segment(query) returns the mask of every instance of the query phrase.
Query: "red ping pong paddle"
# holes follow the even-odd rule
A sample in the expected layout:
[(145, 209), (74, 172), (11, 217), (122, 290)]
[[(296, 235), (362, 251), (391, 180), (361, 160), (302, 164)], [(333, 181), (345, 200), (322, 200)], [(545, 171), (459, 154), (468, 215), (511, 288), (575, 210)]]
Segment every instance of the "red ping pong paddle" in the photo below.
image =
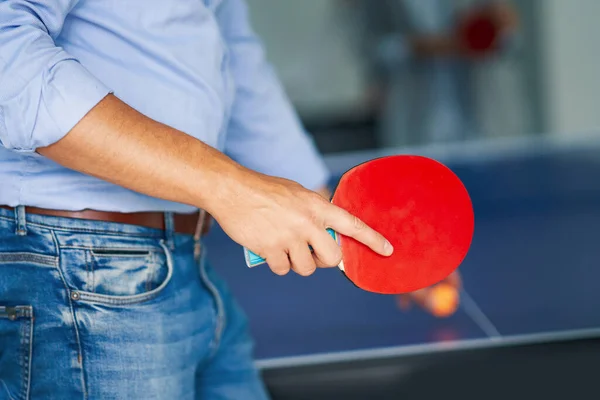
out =
[(475, 15), (463, 24), (460, 31), (463, 43), (470, 52), (477, 54), (485, 53), (495, 49), (497, 43), (498, 33), (498, 29), (493, 20), (485, 15)]
[[(394, 248), (394, 253), (390, 257), (381, 256), (354, 239), (337, 233), (332, 233), (341, 247), (343, 261), (339, 267), (356, 286), (367, 291), (386, 294), (407, 293), (430, 286), (444, 279), (461, 264), (469, 249), (474, 231), (474, 214), (471, 201), (467, 191), (460, 179), (446, 166), (430, 158), (412, 155), (397, 155), (372, 160), (352, 168), (343, 175), (334, 193), (332, 203), (359, 218), (390, 241)], [(249, 266), (257, 265), (265, 261), (246, 249), (246, 259)]]

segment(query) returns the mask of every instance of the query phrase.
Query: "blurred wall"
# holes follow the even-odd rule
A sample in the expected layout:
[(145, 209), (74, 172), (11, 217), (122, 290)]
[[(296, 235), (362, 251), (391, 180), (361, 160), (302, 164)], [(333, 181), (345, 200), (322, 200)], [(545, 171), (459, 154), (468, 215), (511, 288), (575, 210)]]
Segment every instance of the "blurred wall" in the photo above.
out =
[(571, 134), (600, 130), (600, 0), (537, 0), (537, 6), (542, 20), (543, 72), (547, 126), (550, 133)]
[(364, 91), (364, 84), (360, 65), (355, 58), (336, 9), (336, 0), (310, 0), (292, 1), (270, 0), (248, 0), (254, 28), (261, 37), (268, 51), (268, 58), (274, 65), (289, 95), (303, 118), (312, 119), (330, 118), (331, 116), (348, 114), (348, 110), (360, 114), (360, 105)]

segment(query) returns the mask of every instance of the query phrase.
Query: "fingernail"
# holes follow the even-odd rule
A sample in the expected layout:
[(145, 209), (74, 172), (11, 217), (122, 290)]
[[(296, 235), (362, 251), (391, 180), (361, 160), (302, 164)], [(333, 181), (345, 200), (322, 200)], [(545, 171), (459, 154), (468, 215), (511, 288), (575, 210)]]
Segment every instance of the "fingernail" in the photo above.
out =
[(384, 244), (384, 255), (386, 255), (388, 256), (392, 254), (394, 250), (393, 247), (389, 241), (386, 241)]

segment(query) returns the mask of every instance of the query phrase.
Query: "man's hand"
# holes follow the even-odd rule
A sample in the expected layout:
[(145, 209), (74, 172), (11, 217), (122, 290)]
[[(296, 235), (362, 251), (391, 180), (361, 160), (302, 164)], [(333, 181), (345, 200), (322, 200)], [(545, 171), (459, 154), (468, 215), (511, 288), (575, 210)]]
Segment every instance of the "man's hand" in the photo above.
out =
[[(219, 200), (217, 205), (212, 206), (211, 213), (230, 237), (235, 241), (245, 246), (265, 259), (273, 272), (279, 275), (285, 275), (291, 270), (303, 276), (311, 275), (318, 267), (335, 267), (340, 263), (342, 256), (339, 246), (325, 230), (331, 228), (366, 245), (379, 254), (389, 256), (392, 252), (392, 247), (385, 238), (354, 216), (329, 202), (325, 191), (321, 189), (321, 194), (311, 191), (292, 181), (267, 176), (256, 173), (244, 173), (243, 176), (232, 178), (235, 184), (227, 185), (226, 191), (217, 196)], [(312, 254), (309, 248), (309, 244), (314, 249)]]

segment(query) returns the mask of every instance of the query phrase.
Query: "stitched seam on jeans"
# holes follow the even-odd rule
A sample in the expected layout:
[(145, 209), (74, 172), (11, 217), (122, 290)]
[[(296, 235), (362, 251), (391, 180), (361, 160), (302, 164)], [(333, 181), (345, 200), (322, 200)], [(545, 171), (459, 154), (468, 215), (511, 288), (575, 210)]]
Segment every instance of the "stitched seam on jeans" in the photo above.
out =
[(149, 268), (149, 272), (147, 277), (146, 286), (146, 291), (149, 292), (152, 290), (152, 283), (155, 278), (158, 274), (158, 270), (160, 269), (160, 265), (159, 261), (154, 253), (150, 253), (148, 263)]
[(165, 280), (156, 288), (148, 293), (144, 293), (128, 296), (115, 296), (98, 294), (86, 292), (78, 291), (79, 297), (79, 301), (86, 301), (111, 305), (116, 306), (134, 305), (151, 300), (158, 296), (169, 284), (172, 278), (174, 265), (171, 254), (165, 247), (163, 247), (167, 260), (166, 260), (168, 271)]
[(27, 331), (27, 318), (19, 326), (20, 330), (19, 335), (19, 366), (21, 370), (21, 388), (19, 392), (19, 398), (23, 400), (27, 400), (27, 397), (25, 397), (27, 390), (27, 370), (25, 366), (26, 364), (26, 357), (25, 353), (27, 350), (27, 341), (26, 337)]
[(26, 385), (26, 376), (24, 355), (25, 351), (25, 327), (26, 323), (22, 322), (19, 327), (20, 328), (19, 337), (19, 365), (21, 377), (21, 386), (18, 397), (22, 400), (27, 400), (24, 396)]
[(54, 256), (50, 256), (26, 252), (8, 252), (4, 253), (0, 252), (0, 264), (9, 263), (30, 263), (37, 264), (43, 266), (58, 267), (58, 258)]
[(22, 326), (21, 340), (22, 348), (21, 352), (23, 382), (20, 397), (25, 400), (29, 400), (31, 366), (33, 331), (33, 320), (32, 307), (28, 305), (27, 310), (24, 314), (25, 320)]
[[(63, 283), (66, 293), (67, 300), (71, 315), (73, 323), (73, 328), (75, 333), (75, 337), (77, 342), (78, 350), (79, 363), (81, 374), (81, 381), (84, 398), (84, 400), (88, 399), (88, 395), (87, 384), (85, 379), (84, 370), (84, 357), (83, 357), (81, 341), (73, 304), (70, 294), (71, 292), (65, 278), (62, 270), (59, 265), (57, 269), (60, 277)], [(51, 233), (55, 246), (59, 259), (60, 259), (61, 252), (55, 232), (51, 229)]]
[(31, 314), (30, 317), (30, 327), (29, 354), (28, 373), (28, 377), (27, 398), (31, 397), (30, 396), (31, 388), (31, 374), (33, 358), (33, 347), (34, 335), (35, 317), (33, 313), (33, 307), (30, 307), (29, 310)]
[[(91, 262), (91, 256), (87, 250), (84, 254), (85, 261), (87, 274), (86, 282), (87, 290), (91, 292), (95, 291), (95, 284), (94, 279), (95, 275), (93, 269), (93, 265)], [(90, 287), (90, 283), (91, 281), (91, 285)]]
[(148, 292), (150, 292), (150, 285), (151, 279), (153, 275), (153, 270), (154, 266), (153, 262), (149, 262), (148, 264), (149, 270), (146, 277), (145, 287), (145, 291)]
[(148, 253), (161, 253), (162, 249), (158, 246), (133, 246), (121, 247), (121, 248), (112, 246), (112, 247), (95, 246), (77, 245), (60, 245), (61, 249), (82, 250), (97, 251), (99, 256), (112, 256), (135, 257), (143, 257), (148, 255), (146, 254), (104, 254), (101, 252), (106, 252), (113, 251), (117, 253), (122, 252), (133, 251), (141, 253), (141, 252)]
[(131, 305), (136, 304), (150, 300), (159, 295), (163, 288), (162, 285), (150, 292), (131, 296), (117, 296), (105, 295), (88, 292), (78, 291), (80, 301), (87, 301), (99, 303), (103, 303), (113, 305)]
[(9, 398), (8, 400), (15, 400), (10, 393), (6, 384), (4, 381), (5, 380), (0, 379), (0, 382), (4, 388), (6, 393), (7, 394)]
[(108, 258), (113, 258), (117, 259), (121, 258), (140, 259), (149, 258), (151, 251), (140, 252), (135, 254), (124, 252), (125, 253), (120, 253), (117, 251), (111, 253), (109, 252), (99, 252), (92, 249), (89, 251), (96, 257), (103, 258), (101, 257)]
[(101, 295), (78, 291), (80, 301), (87, 301), (99, 303), (103, 303), (113, 305), (131, 305), (143, 302), (150, 300), (159, 293), (146, 294), (138, 295), (141, 297), (129, 298), (127, 295), (127, 298), (116, 298), (106, 295)]
[[(21, 387), (18, 395), (18, 399), (23, 400), (29, 400), (32, 351), (33, 325), (33, 310), (32, 306), (17, 306), (14, 307), (16, 319), (19, 321), (19, 352), (18, 365), (21, 370)], [(15, 400), (12, 396), (6, 384), (3, 380), (0, 380), (7, 394), (11, 400)]]
[(200, 272), (203, 283), (211, 293), (214, 299), (215, 305), (217, 311), (214, 338), (211, 344), (211, 353), (209, 357), (211, 358), (215, 356), (219, 348), (225, 326), (225, 320), (226, 318), (225, 309), (222, 298), (215, 284), (210, 279), (207, 274), (205, 261), (206, 253), (205, 255), (205, 248), (200, 259)]

